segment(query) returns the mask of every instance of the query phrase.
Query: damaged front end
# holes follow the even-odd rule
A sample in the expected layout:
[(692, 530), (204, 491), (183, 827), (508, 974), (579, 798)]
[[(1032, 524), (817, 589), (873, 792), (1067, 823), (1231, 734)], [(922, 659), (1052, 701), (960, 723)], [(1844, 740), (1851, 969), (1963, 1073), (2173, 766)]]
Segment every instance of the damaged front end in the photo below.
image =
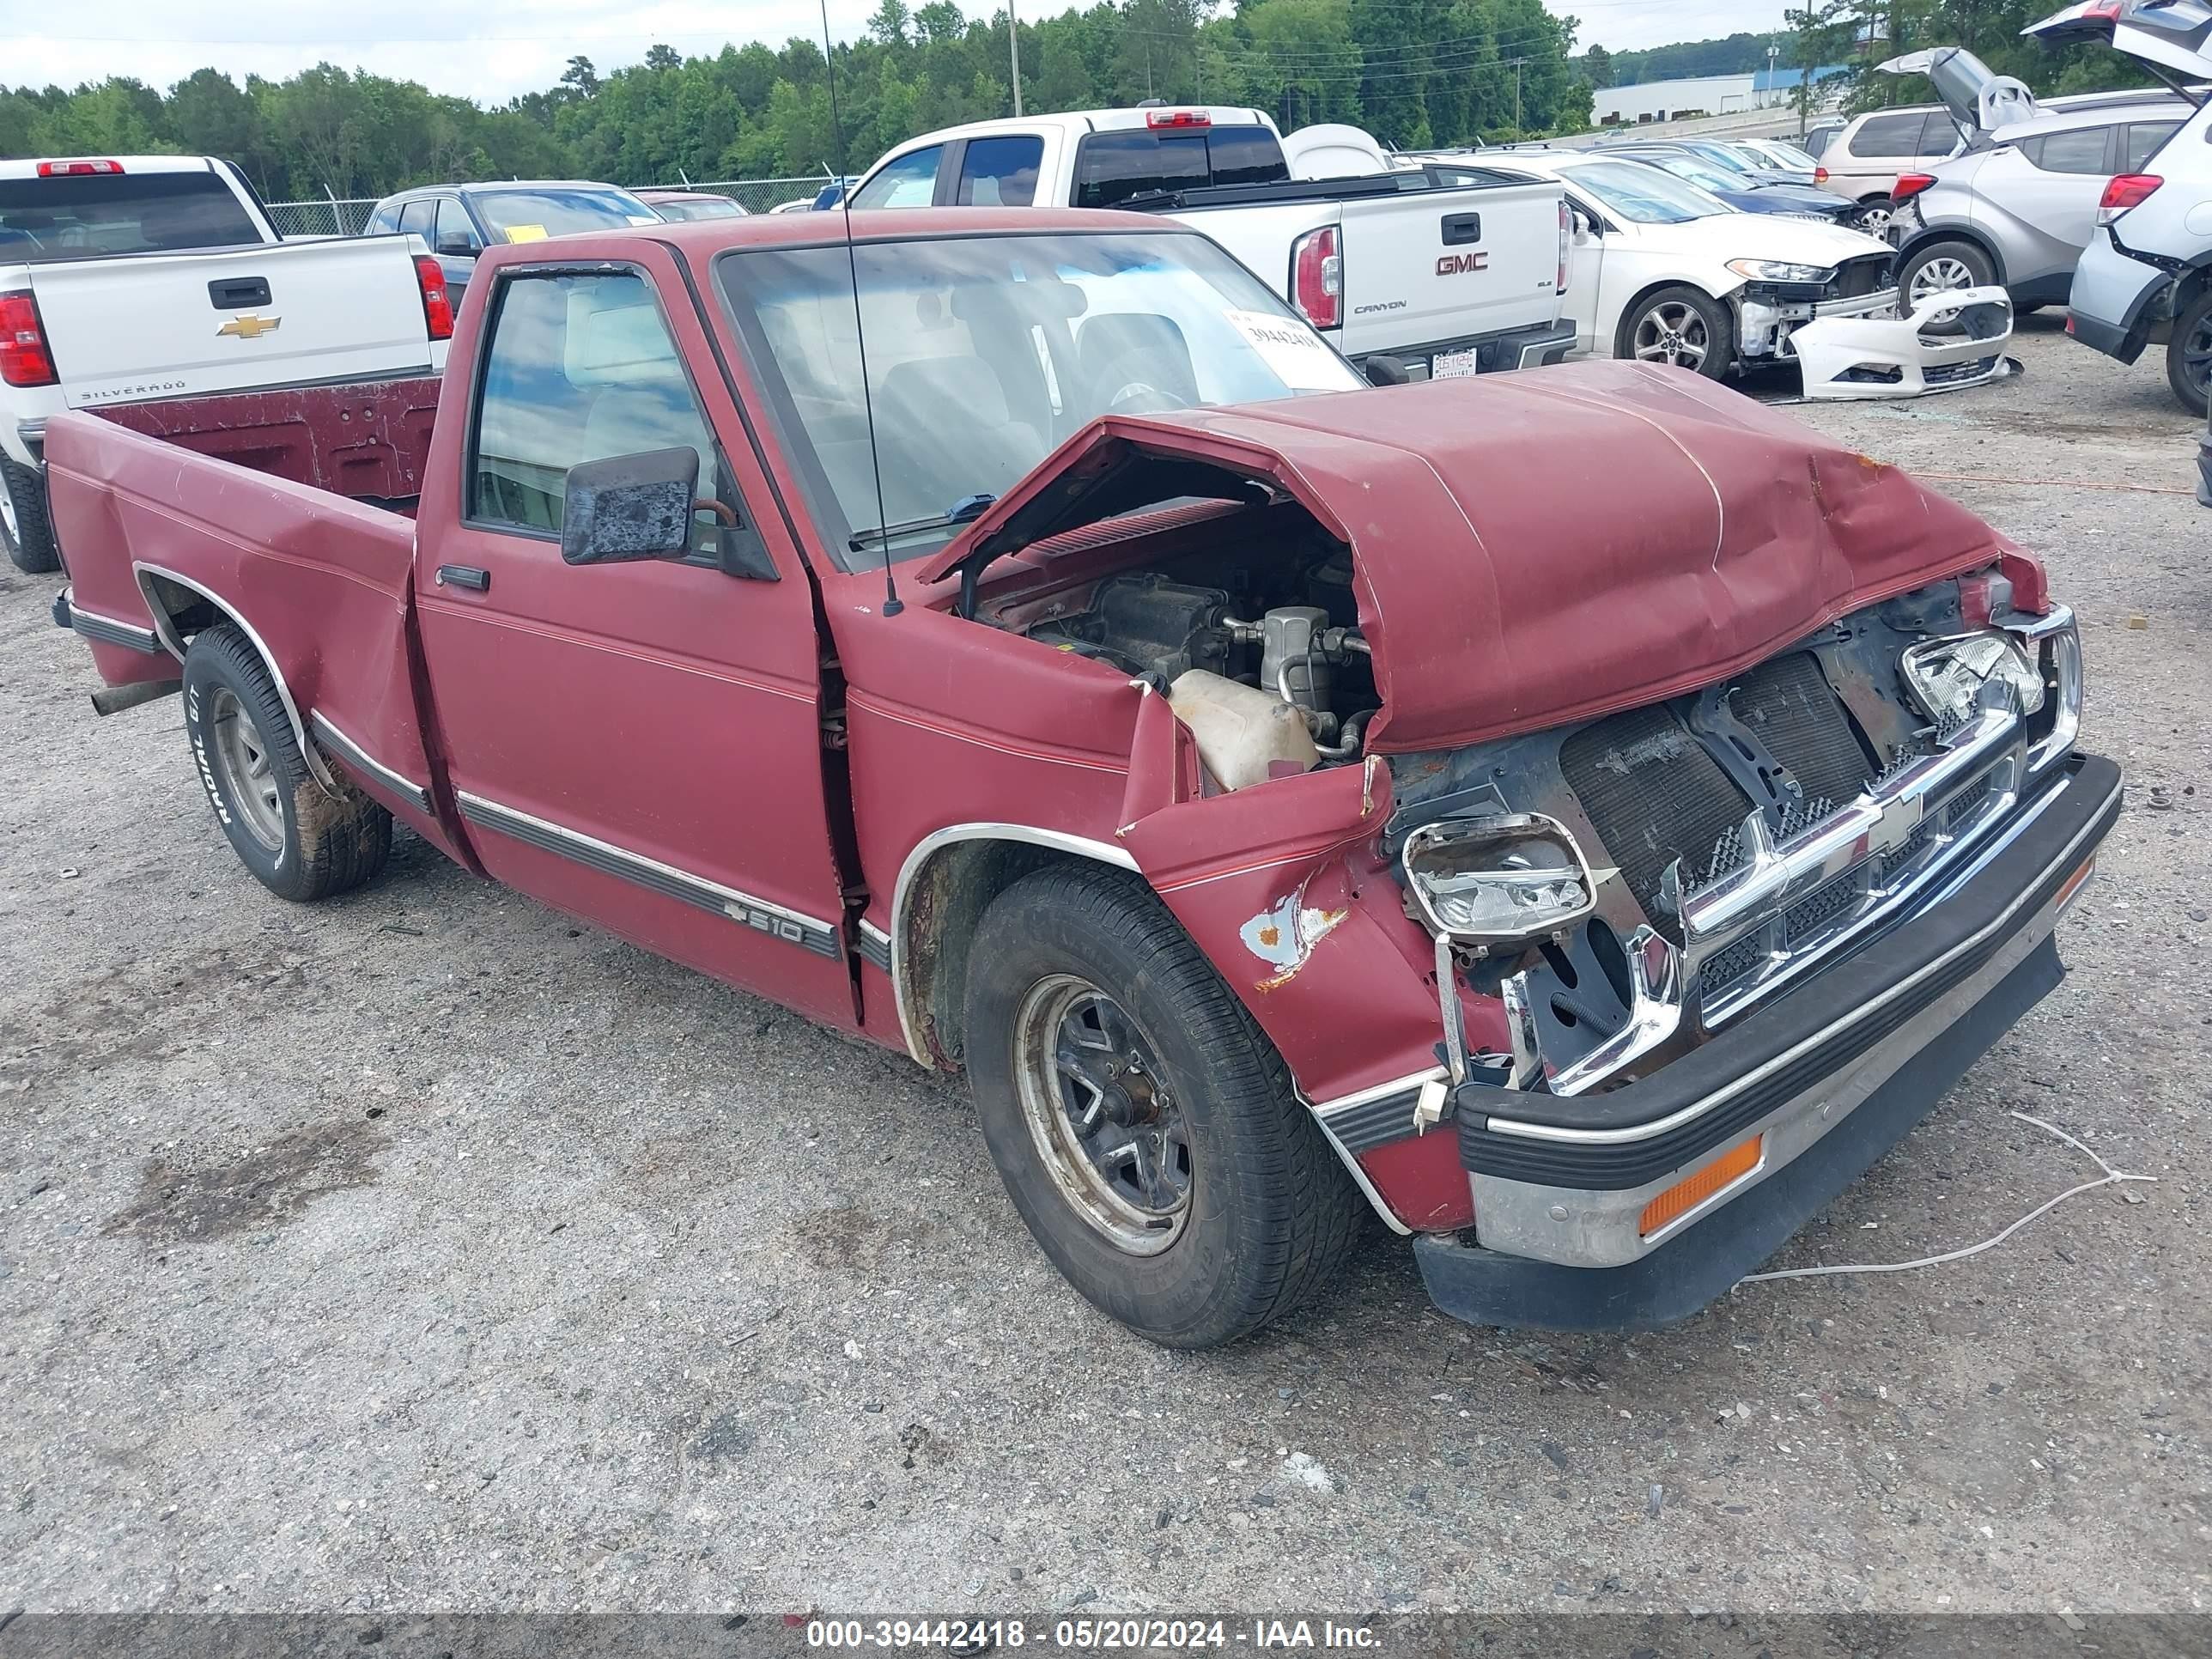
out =
[[(2082, 694), (2077, 634), (2034, 561), (1900, 474), (1688, 378), (1615, 364), (1522, 378), (1530, 383), (1103, 423), (985, 517), (929, 574), (963, 575), (962, 615), (1127, 674), (1139, 700), (1115, 842), (1212, 962), (1279, 1052), (1323, 1132), (1393, 1226), (1409, 1232), (1438, 1305), (1479, 1322), (1576, 1327), (1660, 1324), (1694, 1311), (1753, 1266), (1923, 1115), (1948, 1085), (2057, 980), (2052, 930), (2118, 808), (2118, 769), (2073, 753)], [(1024, 567), (981, 585), (981, 564), (1013, 550)]]

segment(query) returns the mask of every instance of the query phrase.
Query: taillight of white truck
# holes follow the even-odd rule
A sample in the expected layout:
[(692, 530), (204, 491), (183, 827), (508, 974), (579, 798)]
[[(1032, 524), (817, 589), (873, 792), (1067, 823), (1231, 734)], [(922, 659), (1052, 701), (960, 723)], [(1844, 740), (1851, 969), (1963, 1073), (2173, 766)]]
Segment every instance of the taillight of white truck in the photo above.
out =
[(13, 387), (33, 387), (57, 384), (58, 377), (33, 293), (25, 290), (0, 294), (0, 380)]
[(1558, 204), (1558, 229), (1555, 293), (1565, 294), (1569, 285), (1569, 260), (1571, 236), (1571, 211), (1563, 194)]
[(1301, 314), (1316, 329), (1332, 329), (1340, 325), (1343, 278), (1338, 228), (1329, 225), (1304, 234), (1293, 244), (1291, 297)]

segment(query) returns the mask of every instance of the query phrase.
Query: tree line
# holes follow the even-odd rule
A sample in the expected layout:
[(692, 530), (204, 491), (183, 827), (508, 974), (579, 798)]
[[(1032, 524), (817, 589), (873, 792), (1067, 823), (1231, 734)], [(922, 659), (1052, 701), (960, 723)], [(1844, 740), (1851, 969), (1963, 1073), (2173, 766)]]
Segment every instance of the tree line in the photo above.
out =
[[(214, 153), (237, 161), (270, 199), (374, 196), (428, 181), (577, 175), (630, 185), (854, 172), (915, 132), (1014, 112), (1006, 13), (971, 18), (952, 0), (883, 0), (861, 38), (836, 46), (834, 83), (820, 41), (732, 46), (696, 58), (656, 44), (639, 63), (601, 74), (587, 56), (574, 57), (556, 84), (490, 108), (415, 84), (325, 64), (280, 81), (202, 69), (165, 90), (121, 76), (73, 88), (0, 88), (0, 155)], [(1214, 0), (1102, 0), (1018, 26), (1023, 105), (1028, 113), (1127, 105), (1149, 98), (1260, 106), (1288, 129), (1319, 121), (1350, 121), (1407, 148), (1580, 131), (1589, 125), (1591, 83), (1572, 58), (1577, 21), (1546, 12), (1540, 0), (1240, 0), (1218, 14)]]

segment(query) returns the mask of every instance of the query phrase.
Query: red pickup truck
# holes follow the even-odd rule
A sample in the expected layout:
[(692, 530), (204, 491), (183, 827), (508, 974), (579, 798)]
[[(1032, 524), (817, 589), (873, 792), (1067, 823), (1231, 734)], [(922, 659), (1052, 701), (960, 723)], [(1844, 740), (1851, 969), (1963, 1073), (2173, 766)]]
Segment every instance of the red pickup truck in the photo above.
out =
[(1893, 1144), (2062, 974), (2052, 932), (2121, 806), (2118, 769), (2077, 753), (2078, 636), (2034, 560), (1951, 501), (1752, 401), (1686, 374), (1630, 362), (1373, 388), (1205, 237), (1150, 217), (1025, 210), (854, 215), (850, 250), (821, 216), (672, 225), (489, 251), (468, 294), (431, 426), (404, 394), (307, 391), (243, 423), (178, 409), (58, 416), (46, 430), (53, 515), (74, 586), (56, 605), (112, 687), (181, 685), (192, 757), (224, 835), (270, 890), (309, 901), (372, 878), (399, 822), (466, 866), (653, 950), (969, 1080), (986, 1140), (1036, 1240), (1083, 1295), (1150, 1338), (1187, 1346), (1228, 1340), (1298, 1305), (1344, 1258), (1368, 1208), (1412, 1244), (1434, 1300), (1468, 1321), (1564, 1328), (1644, 1327), (1686, 1316), (1734, 1284)]

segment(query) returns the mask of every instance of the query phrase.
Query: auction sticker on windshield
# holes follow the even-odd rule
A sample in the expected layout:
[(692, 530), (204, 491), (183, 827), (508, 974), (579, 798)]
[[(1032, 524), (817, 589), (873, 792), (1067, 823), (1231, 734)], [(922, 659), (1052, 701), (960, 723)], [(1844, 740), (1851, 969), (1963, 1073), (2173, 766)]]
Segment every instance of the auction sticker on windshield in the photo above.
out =
[(522, 244), (541, 241), (548, 239), (548, 231), (544, 226), (538, 224), (516, 224), (507, 228), (505, 234), (509, 244)]
[(1312, 331), (1295, 320), (1276, 315), (1233, 309), (1224, 312), (1224, 318), (1240, 332), (1268, 368), (1286, 386), (1297, 391), (1342, 391), (1352, 384), (1343, 362)]

